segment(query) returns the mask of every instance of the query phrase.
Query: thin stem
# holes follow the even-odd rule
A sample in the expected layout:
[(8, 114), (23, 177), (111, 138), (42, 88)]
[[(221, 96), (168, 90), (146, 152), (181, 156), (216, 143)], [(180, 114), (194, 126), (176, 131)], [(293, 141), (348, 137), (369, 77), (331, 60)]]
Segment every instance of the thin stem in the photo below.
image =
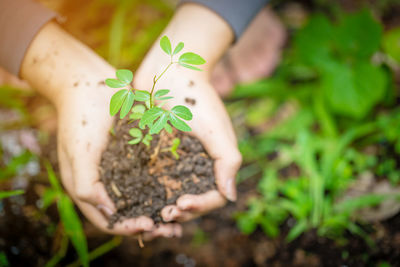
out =
[(169, 68), (169, 67), (175, 63), (177, 62), (173, 62), (171, 57), (171, 61), (161, 74), (157, 77), (158, 76), (154, 76), (153, 80), (153, 84), (150, 94), (150, 107), (151, 109), (154, 105), (153, 93), (155, 88), (155, 86), (158, 81), (165, 73)]

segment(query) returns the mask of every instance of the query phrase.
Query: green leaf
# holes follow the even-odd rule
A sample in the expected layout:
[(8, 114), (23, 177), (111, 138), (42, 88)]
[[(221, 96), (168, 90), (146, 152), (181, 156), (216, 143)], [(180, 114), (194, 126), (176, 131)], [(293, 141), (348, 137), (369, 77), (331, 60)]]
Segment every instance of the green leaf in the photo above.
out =
[(190, 52), (189, 52), (182, 54), (179, 58), (179, 63), (182, 64), (182, 63), (184, 64), (197, 65), (201, 65), (205, 63), (206, 62), (202, 57), (197, 54)]
[(126, 86), (127, 84), (116, 79), (106, 79), (105, 81), (106, 85), (112, 88), (121, 88)]
[(144, 113), (146, 109), (144, 105), (138, 104), (140, 105), (136, 105), (132, 108), (131, 112), (132, 112), (129, 116), (129, 118), (133, 120), (139, 119), (143, 116), (143, 112)]
[(182, 141), (178, 138), (174, 138), (176, 139), (173, 139), (171, 149), (170, 147), (170, 151), (178, 161), (179, 158), (179, 153), (178, 155), (177, 150), (181, 142)]
[(150, 135), (154, 134), (158, 134), (165, 126), (168, 120), (168, 113), (164, 111), (164, 112), (161, 116), (152, 126), (149, 131)]
[(144, 127), (147, 125), (153, 124), (154, 121), (160, 116), (164, 113), (164, 110), (158, 107), (153, 107), (145, 112), (142, 117), (139, 123), (139, 127)]
[(169, 114), (169, 119), (172, 125), (179, 130), (184, 131), (191, 131), (191, 129), (185, 122), (180, 119), (175, 115), (172, 113)]
[(296, 224), (290, 231), (287, 236), (286, 239), (288, 242), (292, 241), (298, 237), (301, 234), (305, 231), (307, 230), (307, 220), (305, 219), (303, 219), (296, 223)]
[(167, 36), (163, 36), (160, 41), (160, 45), (161, 47), (164, 51), (165, 52), (169, 55), (171, 55), (172, 51), (171, 44), (169, 38)]
[(164, 128), (167, 132), (171, 134), (172, 132), (172, 128), (167, 122), (164, 127)]
[(383, 40), (383, 47), (386, 53), (395, 60), (399, 63), (400, 63), (400, 27), (398, 27), (385, 32)]
[(342, 63), (332, 61), (330, 63), (323, 67), (322, 86), (325, 98), (331, 110), (337, 114), (351, 117), (356, 119), (360, 119), (366, 116), (371, 109), (382, 100), (385, 94), (387, 81), (387, 77), (381, 68), (376, 67), (368, 62), (359, 61), (352, 66)]
[(173, 55), (175, 55), (181, 51), (184, 47), (184, 43), (183, 42), (179, 42), (177, 46), (175, 48), (173, 52)]
[(53, 189), (47, 189), (41, 197), (42, 201), (42, 205), (41, 209), (44, 210), (46, 210), (50, 205), (56, 201), (60, 194), (61, 193)]
[(139, 105), (135, 105), (132, 109), (132, 112), (135, 113), (139, 113), (143, 114), (144, 113), (146, 109), (144, 105), (140, 104), (137, 104)]
[(176, 106), (174, 106), (171, 111), (172, 113), (181, 118), (185, 120), (190, 120), (194, 117), (193, 116), (191, 112), (187, 107), (180, 105)]
[(325, 15), (317, 14), (312, 16), (308, 21), (305, 27), (300, 30), (295, 36), (294, 40), (296, 55), (301, 58), (299, 59), (303, 62), (307, 64), (318, 65), (326, 60), (326, 58), (330, 56), (330, 48), (332, 41), (334, 33), (334, 29), (331, 23)]
[(122, 89), (113, 95), (110, 102), (110, 115), (113, 116), (118, 113), (119, 110), (122, 106), (126, 98), (129, 91), (126, 89)]
[(202, 71), (202, 70), (198, 68), (187, 64), (181, 63), (179, 63), (180, 65), (189, 69), (195, 70), (198, 71)]
[[(381, 42), (382, 32), (381, 24), (376, 21), (369, 10), (363, 9), (356, 13), (343, 16), (341, 21), (335, 33), (336, 45), (337, 49), (341, 52), (352, 57), (369, 59), (379, 48)], [(368, 31), (364, 30), (368, 28)]]
[(58, 208), (61, 220), (64, 226), (65, 231), (67, 235), (71, 241), (81, 260), (83, 266), (88, 267), (89, 265), (89, 260), (87, 244), (86, 238), (80, 221), (79, 217), (75, 211), (73, 203), (67, 195), (62, 194), (58, 202)]
[(142, 138), (143, 135), (141, 130), (137, 128), (132, 128), (129, 130), (129, 134), (133, 137), (140, 138)]
[(51, 184), (53, 189), (59, 192), (62, 192), (62, 189), (58, 180), (50, 163), (46, 161), (45, 164), (45, 168), (46, 166), (47, 173), (50, 183)]
[(25, 192), (22, 190), (14, 190), (12, 191), (4, 191), (0, 192), (0, 200), (6, 198), (14, 196), (23, 194)]
[(142, 141), (142, 143), (146, 145), (148, 148), (150, 145), (150, 143), (153, 138), (152, 137), (150, 134), (146, 134)]
[(129, 70), (125, 69), (121, 69), (116, 71), (116, 75), (119, 80), (124, 83), (127, 84), (131, 83), (133, 79), (133, 73)]
[(146, 91), (136, 91), (135, 99), (138, 101), (148, 101), (150, 98), (150, 93)]
[(166, 89), (160, 89), (162, 90), (158, 90), (154, 95), (154, 98), (157, 100), (165, 100), (162, 97), (170, 92), (170, 90)]
[(251, 234), (252, 233), (256, 230), (257, 226), (256, 220), (252, 216), (247, 213), (243, 213), (239, 215), (238, 215), (236, 219), (238, 228), (240, 229), (240, 231), (247, 235)]
[(129, 91), (123, 104), (120, 113), (120, 119), (122, 119), (128, 114), (131, 109), (134, 102), (135, 95), (130, 91)]
[(134, 139), (133, 139), (129, 141), (128, 140), (128, 144), (133, 145), (138, 144), (141, 140), (141, 138), (136, 138)]

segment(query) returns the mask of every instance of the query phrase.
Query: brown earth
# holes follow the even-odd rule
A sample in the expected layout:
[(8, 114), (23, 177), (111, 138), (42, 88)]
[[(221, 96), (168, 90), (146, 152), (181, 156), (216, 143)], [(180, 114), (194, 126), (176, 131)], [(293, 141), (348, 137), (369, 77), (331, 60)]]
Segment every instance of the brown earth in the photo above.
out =
[[(114, 129), (116, 134), (111, 137), (108, 145), (102, 156), (100, 169), (101, 179), (105, 185), (108, 193), (117, 208), (117, 212), (110, 217), (110, 228), (115, 223), (125, 218), (137, 217), (143, 215), (150, 217), (157, 223), (162, 221), (160, 212), (164, 206), (174, 204), (181, 195), (188, 194), (200, 194), (216, 188), (213, 170), (213, 161), (208, 155), (199, 141), (195, 138), (180, 132), (169, 134), (163, 131), (160, 135), (154, 135), (149, 148), (142, 143), (135, 145), (127, 144), (133, 138), (129, 135), (129, 131), (134, 125), (125, 120), (117, 120)], [(172, 144), (172, 140), (177, 137), (181, 139), (181, 143), (178, 148), (179, 159), (176, 159), (168, 149)]]

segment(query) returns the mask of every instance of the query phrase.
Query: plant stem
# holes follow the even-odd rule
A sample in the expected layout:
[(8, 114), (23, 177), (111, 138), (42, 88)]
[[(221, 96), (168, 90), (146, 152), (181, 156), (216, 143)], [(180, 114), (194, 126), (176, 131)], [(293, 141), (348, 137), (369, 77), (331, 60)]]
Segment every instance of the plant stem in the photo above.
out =
[(171, 61), (168, 65), (158, 77), (156, 76), (154, 76), (153, 80), (153, 84), (150, 94), (150, 108), (154, 107), (154, 103), (153, 94), (155, 87), (155, 86), (157, 82), (169, 68), (169, 67), (175, 63), (175, 62), (172, 61), (172, 57), (171, 59)]

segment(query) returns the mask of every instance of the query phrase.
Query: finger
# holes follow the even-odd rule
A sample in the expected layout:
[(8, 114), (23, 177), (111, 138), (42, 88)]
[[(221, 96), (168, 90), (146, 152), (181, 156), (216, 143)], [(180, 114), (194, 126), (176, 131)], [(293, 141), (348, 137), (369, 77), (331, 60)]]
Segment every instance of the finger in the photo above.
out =
[(110, 216), (112, 212), (107, 209), (96, 207), (89, 203), (81, 200), (71, 193), (73, 192), (72, 171), (71, 165), (69, 160), (63, 148), (59, 146), (59, 154), (61, 173), (63, 184), (68, 192), (69, 192), (74, 201), (88, 220), (99, 229), (103, 231), (111, 234), (120, 235), (133, 235), (145, 231), (149, 231), (153, 229), (154, 223), (150, 218), (142, 216), (142, 217), (130, 219), (127, 219), (121, 222), (116, 223), (112, 229), (107, 228), (109, 224), (106, 216)]
[(240, 167), (241, 162), (241, 158), (240, 154), (236, 155), (229, 155), (232, 157), (221, 158), (217, 158), (215, 162), (215, 169), (216, 183), (219, 190), (225, 197), (231, 201), (236, 201), (237, 197), (236, 186), (236, 174)]
[(166, 205), (161, 211), (161, 216), (165, 222), (168, 222), (173, 221), (180, 217), (182, 212), (176, 205)]
[(174, 224), (170, 223), (171, 224), (161, 224), (157, 226), (156, 225), (156, 229), (149, 232), (144, 232), (143, 235), (143, 239), (147, 241), (149, 241), (155, 238), (160, 237), (172, 238), (173, 237), (181, 237), (182, 233), (182, 226), (178, 224)]
[(149, 217), (142, 216), (135, 218), (126, 219), (120, 222), (115, 223), (111, 229), (108, 227), (109, 225), (108, 221), (101, 212), (94, 207), (90, 204), (77, 200), (75, 201), (80, 209), (88, 220), (99, 229), (110, 234), (119, 235), (126, 235), (124, 236), (135, 235), (141, 233), (145, 231), (150, 231), (154, 228), (154, 223)]
[(206, 213), (210, 211), (221, 207), (226, 204), (226, 200), (217, 190), (213, 190), (203, 194), (197, 195), (186, 194), (178, 198), (177, 202), (177, 206), (180, 210), (185, 211), (189, 211), (199, 213)]
[(191, 220), (197, 217), (201, 216), (201, 214), (196, 212), (186, 211), (180, 210), (177, 206), (173, 205), (169, 205), (169, 206), (164, 207), (161, 212), (161, 215), (164, 221), (168, 222), (172, 221), (183, 222)]

